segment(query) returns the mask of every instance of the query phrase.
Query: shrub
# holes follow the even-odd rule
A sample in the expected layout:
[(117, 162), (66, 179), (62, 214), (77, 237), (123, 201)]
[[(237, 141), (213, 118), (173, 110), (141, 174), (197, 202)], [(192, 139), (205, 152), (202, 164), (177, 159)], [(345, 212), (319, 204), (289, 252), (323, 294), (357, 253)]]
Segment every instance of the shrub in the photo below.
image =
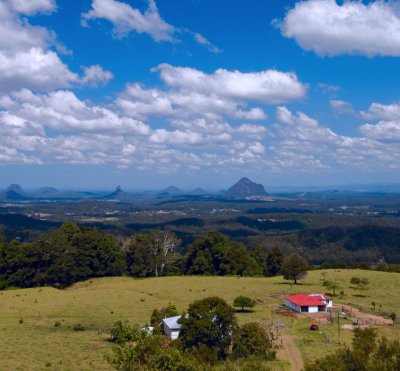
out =
[(73, 327), (73, 330), (76, 331), (84, 331), (86, 330), (84, 326), (79, 323), (77, 325), (76, 323)]
[(256, 301), (248, 297), (244, 296), (239, 296), (234, 299), (233, 307), (240, 307), (243, 312), (247, 306), (248, 309), (249, 308), (255, 307)]
[(54, 323), (54, 327), (58, 327), (61, 326), (61, 322), (59, 321), (55, 321)]
[(275, 359), (275, 353), (272, 349), (272, 344), (264, 329), (260, 325), (256, 323), (248, 323), (239, 328), (239, 329), (234, 337), (232, 352), (232, 357), (235, 359), (246, 358), (251, 356), (255, 356), (270, 360)]
[(123, 321), (119, 320), (115, 322), (114, 323), (110, 330), (110, 341), (114, 342), (118, 344), (124, 344), (124, 343), (132, 341), (134, 339), (137, 328), (132, 327), (128, 322), (129, 321)]

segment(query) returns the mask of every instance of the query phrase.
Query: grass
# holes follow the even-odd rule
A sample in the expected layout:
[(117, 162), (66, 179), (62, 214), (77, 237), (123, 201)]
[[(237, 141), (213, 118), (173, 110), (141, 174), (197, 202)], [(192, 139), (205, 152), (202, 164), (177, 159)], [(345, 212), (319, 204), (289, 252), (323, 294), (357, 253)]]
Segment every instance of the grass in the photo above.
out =
[[(273, 316), (272, 305), (282, 303), (281, 299), (270, 297), (272, 293), (291, 294), (302, 292), (323, 292), (322, 279), (336, 280), (343, 288), (345, 295), (342, 299), (335, 299), (334, 302), (355, 303), (370, 309), (372, 300), (381, 305), (383, 311), (400, 313), (400, 274), (357, 270), (328, 270), (324, 271), (311, 271), (301, 285), (291, 285), (284, 282), (281, 277), (264, 278), (210, 277), (169, 277), (138, 280), (126, 277), (94, 279), (77, 284), (65, 290), (49, 288), (20, 289), (0, 292), (0, 348), (4, 356), (0, 358), (0, 370), (42, 370), (48, 368), (54, 370), (109, 370), (103, 356), (109, 351), (110, 344), (105, 341), (107, 328), (117, 319), (126, 319), (134, 323), (144, 324), (148, 322), (153, 309), (165, 306), (170, 302), (174, 303), (179, 310), (185, 310), (190, 302), (200, 298), (215, 295), (222, 297), (232, 304), (235, 297), (241, 295), (264, 301), (267, 304), (257, 304), (252, 312), (236, 314), (240, 323), (249, 322)], [(322, 326), (319, 332), (309, 332), (310, 320), (293, 320), (285, 318), (286, 327), (284, 331), (294, 336), (306, 362), (334, 350), (337, 346), (337, 327), (332, 325)], [(350, 280), (352, 276), (365, 277), (370, 281), (368, 289), (363, 292), (364, 297), (358, 297), (359, 291), (351, 287)], [(400, 329), (396, 326), (392, 328), (383, 328), (379, 330), (390, 337), (400, 336)], [(351, 331), (341, 330), (341, 343), (351, 342)], [(77, 323), (83, 327), (85, 331), (73, 331)], [(324, 332), (328, 335), (331, 342), (327, 343)]]

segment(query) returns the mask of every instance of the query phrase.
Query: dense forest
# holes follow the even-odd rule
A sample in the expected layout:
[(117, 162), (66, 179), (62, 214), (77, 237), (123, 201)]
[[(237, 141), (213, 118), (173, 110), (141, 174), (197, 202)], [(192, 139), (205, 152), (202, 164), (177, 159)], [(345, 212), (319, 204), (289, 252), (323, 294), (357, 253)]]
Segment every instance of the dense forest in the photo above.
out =
[[(298, 251), (315, 265), (311, 268), (335, 266), (348, 267), (354, 254), (360, 254), (358, 262), (355, 266), (388, 270), (397, 270), (399, 266), (387, 264), (384, 259), (399, 259), (399, 231), (390, 227), (353, 227), (348, 229), (332, 228), (316, 231), (309, 230), (300, 232), (295, 238), (288, 236), (298, 243), (298, 250), (282, 249), (285, 243), (272, 245), (262, 244), (247, 246), (217, 231), (207, 233), (186, 246), (172, 231), (158, 229), (136, 233), (128, 237), (118, 237), (94, 227), (81, 226), (71, 222), (66, 222), (56, 229), (30, 242), (21, 242), (17, 240), (7, 241), (3, 238), (0, 244), (0, 289), (10, 286), (21, 287), (28, 287), (49, 285), (62, 288), (79, 281), (94, 277), (125, 275), (136, 277), (151, 277), (169, 275), (212, 275), (269, 276), (284, 274), (285, 278), (296, 281), (308, 268), (307, 260), (293, 259), (300, 268), (298, 274), (293, 274), (294, 269), (289, 262)], [(303, 245), (308, 247), (302, 253)], [(372, 250), (364, 249), (365, 245)]]

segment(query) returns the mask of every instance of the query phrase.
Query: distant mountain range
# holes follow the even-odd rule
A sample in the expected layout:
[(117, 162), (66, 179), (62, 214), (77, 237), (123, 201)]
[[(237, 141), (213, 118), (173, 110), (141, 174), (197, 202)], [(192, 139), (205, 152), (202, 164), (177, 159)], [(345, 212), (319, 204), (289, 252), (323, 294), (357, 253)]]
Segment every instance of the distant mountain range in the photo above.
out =
[[(58, 190), (52, 187), (45, 187), (32, 191), (28, 192), (22, 189), (20, 185), (16, 184), (12, 184), (0, 193), (0, 202), (16, 202), (76, 201), (85, 200), (112, 201), (126, 203), (131, 203), (137, 200), (137, 195), (126, 192), (119, 186), (112, 192), (108, 194), (105, 192), (93, 192), (69, 190)], [(212, 193), (198, 187), (190, 191), (185, 191), (175, 186), (170, 186), (158, 192), (147, 192), (141, 194), (146, 196), (181, 197), (192, 197), (243, 198), (258, 196), (267, 196), (268, 194), (262, 184), (258, 184), (245, 177), (243, 177), (226, 191), (216, 192)], [(284, 193), (296, 195), (308, 194), (323, 195), (329, 194), (372, 193), (400, 193), (400, 184), (379, 184), (375, 185), (353, 185), (330, 187), (269, 187), (275, 195)]]

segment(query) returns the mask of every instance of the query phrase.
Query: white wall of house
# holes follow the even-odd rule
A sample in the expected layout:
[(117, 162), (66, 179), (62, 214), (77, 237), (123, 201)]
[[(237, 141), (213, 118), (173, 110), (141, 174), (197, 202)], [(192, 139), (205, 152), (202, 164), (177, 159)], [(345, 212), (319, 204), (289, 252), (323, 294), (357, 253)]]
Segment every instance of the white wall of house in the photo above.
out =
[(318, 312), (318, 306), (308, 306), (308, 312), (310, 313), (314, 313)]
[(179, 336), (180, 330), (176, 329), (172, 329), (167, 326), (168, 325), (164, 323), (164, 334), (170, 338), (172, 340), (176, 340)]

